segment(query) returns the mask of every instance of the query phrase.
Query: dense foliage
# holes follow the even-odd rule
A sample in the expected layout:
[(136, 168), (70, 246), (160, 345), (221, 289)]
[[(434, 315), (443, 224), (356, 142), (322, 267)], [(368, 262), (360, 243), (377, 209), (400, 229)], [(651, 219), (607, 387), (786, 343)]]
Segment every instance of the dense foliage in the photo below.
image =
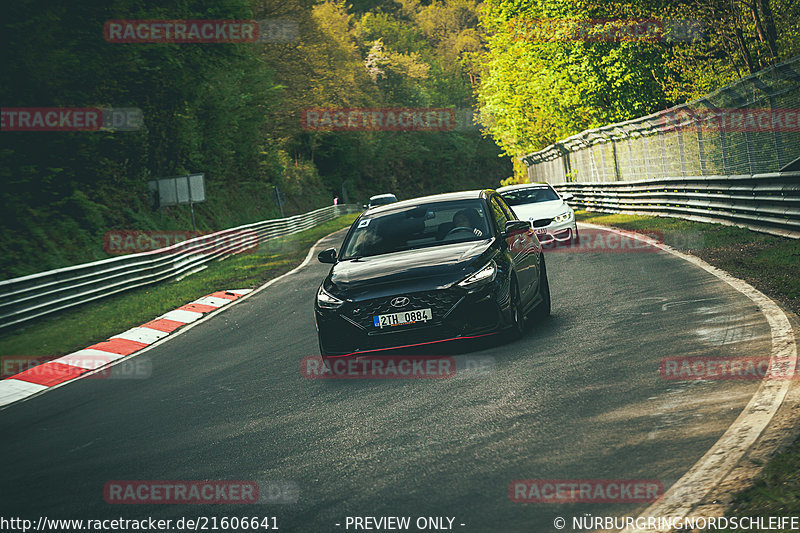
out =
[[(800, 53), (800, 4), (794, 0), (501, 0), (227, 0), (220, 2), (169, 0), (153, 4), (136, 0), (86, 0), (73, 5), (22, 0), (6, 5), (0, 46), (5, 73), (0, 79), (0, 103), (4, 107), (137, 107), (143, 111), (145, 128), (131, 132), (0, 132), (0, 209), (0, 279), (102, 257), (102, 234), (109, 229), (189, 229), (188, 209), (182, 206), (153, 211), (149, 205), (147, 180), (191, 172), (206, 173), (208, 202), (196, 206), (199, 230), (217, 229), (278, 215), (273, 193), (276, 186), (286, 194), (288, 214), (330, 204), (334, 197), (360, 202), (372, 194), (394, 191), (400, 198), (471, 187), (494, 186), (511, 174), (514, 160), (518, 176), (525, 175), (516, 157), (584, 129), (645, 115), (695, 98), (751, 72)], [(296, 38), (265, 43), (209, 44), (125, 44), (105, 42), (102, 25), (110, 19), (244, 19), (288, 21), (296, 26)], [(453, 131), (318, 131), (302, 129), (303, 111), (310, 108), (384, 108), (388, 107), (429, 107), (458, 109), (462, 126)], [(656, 20), (662, 25), (658, 39), (603, 39), (619, 20)], [(579, 38), (560, 36), (572, 23), (589, 19), (607, 21)], [(472, 122), (471, 109), (479, 109), (483, 132)], [(693, 34), (678, 35), (687, 22)]]
[[(131, 132), (1, 132), (0, 137), (0, 202), (4, 215), (0, 221), (0, 277), (9, 277), (104, 256), (101, 236), (109, 229), (191, 229), (186, 206), (151, 210), (146, 181), (191, 172), (205, 172), (208, 202), (196, 206), (199, 229), (216, 229), (279, 215), (273, 198), (276, 185), (286, 194), (288, 214), (331, 204), (334, 196), (360, 202), (373, 193), (395, 192), (400, 198), (471, 187), (494, 186), (511, 172), (511, 165), (491, 139), (482, 136), (477, 124), (447, 132), (331, 132), (302, 130), (301, 117), (304, 108), (430, 106), (469, 110), (474, 107), (471, 75), (480, 44), (477, 34), (477, 3), (471, 0), (425, 5), (414, 1), (346, 4), (330, 0), (227, 0), (219, 3), (182, 0), (148, 3), (135, 0), (92, 0), (63, 4), (21, 0), (4, 6), (2, 49), (4, 74), (0, 80), (0, 103), (4, 107), (139, 107), (143, 112), (145, 128)], [(105, 42), (103, 24), (110, 19), (245, 19), (287, 21), (297, 25), (297, 37), (280, 42), (221, 44), (125, 44)]]
[[(745, 75), (800, 53), (800, 4), (794, 0), (620, 0), (612, 2), (597, 0), (487, 0), (479, 14), (488, 47), (479, 92), (484, 124), (508, 154), (519, 156), (583, 130), (641, 116), (695, 99)], [(659, 26), (654, 38), (624, 38), (624, 21), (653, 21)], [(574, 27), (591, 20), (596, 22), (582, 34)], [(621, 36), (618, 41), (605, 36)]]

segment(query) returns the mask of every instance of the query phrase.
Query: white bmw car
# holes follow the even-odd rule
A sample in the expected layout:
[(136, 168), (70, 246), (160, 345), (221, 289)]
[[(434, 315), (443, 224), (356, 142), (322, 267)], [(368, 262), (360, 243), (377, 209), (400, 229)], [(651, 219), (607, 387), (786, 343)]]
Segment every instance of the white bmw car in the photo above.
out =
[(498, 188), (497, 191), (506, 201), (520, 220), (529, 220), (540, 241), (544, 244), (551, 242), (564, 243), (568, 242), (577, 243), (579, 238), (574, 210), (565, 202), (572, 198), (571, 194), (560, 195), (548, 183), (529, 183)]

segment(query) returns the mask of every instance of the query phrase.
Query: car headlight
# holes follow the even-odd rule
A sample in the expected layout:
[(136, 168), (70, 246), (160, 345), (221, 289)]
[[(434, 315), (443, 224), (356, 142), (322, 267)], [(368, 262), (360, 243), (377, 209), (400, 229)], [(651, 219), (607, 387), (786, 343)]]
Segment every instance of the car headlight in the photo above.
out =
[(556, 216), (553, 220), (557, 223), (564, 222), (570, 220), (573, 214), (572, 210), (567, 212), (563, 213)]
[(494, 260), (492, 260), (485, 266), (458, 284), (461, 287), (470, 289), (490, 282), (495, 279), (497, 272), (497, 266)]
[(317, 303), (320, 308), (329, 309), (335, 309), (341, 306), (344, 302), (343, 300), (339, 299), (325, 291), (323, 287), (321, 286), (318, 291), (317, 296)]

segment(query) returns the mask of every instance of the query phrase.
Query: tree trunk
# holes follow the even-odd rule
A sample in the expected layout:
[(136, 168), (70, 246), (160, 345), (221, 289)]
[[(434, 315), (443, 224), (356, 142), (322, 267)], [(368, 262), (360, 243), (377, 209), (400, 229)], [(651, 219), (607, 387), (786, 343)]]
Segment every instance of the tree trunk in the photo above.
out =
[(778, 52), (776, 43), (777, 39), (777, 34), (773, 16), (769, 0), (758, 0), (767, 37), (767, 42), (774, 62), (778, 57)]
[(750, 3), (749, 7), (751, 11), (755, 25), (756, 31), (761, 42), (767, 45), (767, 37), (763, 27), (756, 2), (756, 0), (754, 0)]
[(733, 30), (742, 55), (749, 72), (751, 74), (756, 72), (749, 49), (743, 35), (743, 33), (740, 27), (737, 27)]

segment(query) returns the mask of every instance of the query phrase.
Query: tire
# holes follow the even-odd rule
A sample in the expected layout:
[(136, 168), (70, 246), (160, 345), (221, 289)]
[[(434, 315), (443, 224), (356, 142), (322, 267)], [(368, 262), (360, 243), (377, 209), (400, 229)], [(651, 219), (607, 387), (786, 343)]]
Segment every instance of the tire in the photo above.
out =
[(551, 297), (544, 255), (542, 254), (540, 266), (540, 271), (539, 290), (543, 300), (534, 311), (533, 315), (536, 319), (543, 320), (549, 317), (551, 312)]
[(575, 246), (579, 245), (580, 241), (580, 237), (576, 225), (570, 244), (574, 246)]
[(525, 325), (525, 318), (523, 313), (518, 285), (516, 279), (512, 278), (511, 285), (511, 326), (508, 328), (506, 336), (508, 340), (517, 340), (523, 337)]

